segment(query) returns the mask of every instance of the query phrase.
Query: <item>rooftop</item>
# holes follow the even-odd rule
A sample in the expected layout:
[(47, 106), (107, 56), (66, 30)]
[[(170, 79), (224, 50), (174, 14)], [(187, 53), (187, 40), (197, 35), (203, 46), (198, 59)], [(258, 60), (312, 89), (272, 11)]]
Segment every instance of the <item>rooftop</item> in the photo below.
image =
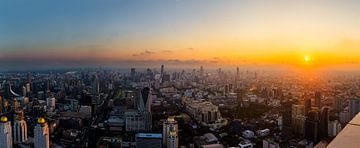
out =
[(341, 147), (354, 148), (358, 148), (360, 144), (360, 113), (358, 113), (345, 127), (335, 138), (327, 147), (328, 148), (336, 148)]

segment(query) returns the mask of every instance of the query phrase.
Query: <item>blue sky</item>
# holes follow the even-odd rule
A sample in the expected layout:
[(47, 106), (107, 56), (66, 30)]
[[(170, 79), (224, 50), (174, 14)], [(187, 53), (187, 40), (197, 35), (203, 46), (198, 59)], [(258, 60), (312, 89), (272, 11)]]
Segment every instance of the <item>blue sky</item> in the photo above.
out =
[[(250, 56), (257, 57), (254, 61), (267, 62), (261, 55), (269, 53), (285, 53), (289, 55), (294, 53), (305, 54), (333, 54), (339, 52), (339, 45), (346, 41), (347, 53), (352, 53), (358, 49), (356, 44), (360, 36), (360, 1), (351, 0), (347, 1), (325, 0), (314, 1), (262, 0), (60, 0), (0, 0), (0, 59), (2, 66), (10, 64), (17, 65), (30, 65), (34, 66), (44, 63), (54, 62), (56, 66), (76, 62), (80, 65), (94, 61), (109, 63), (118, 63), (124, 61), (130, 65), (132, 61), (183, 61), (184, 63), (195, 60), (199, 63), (207, 63), (214, 59), (219, 59), (223, 62), (232, 63), (240, 61), (251, 61)], [(357, 60), (360, 53), (350, 58), (342, 56), (343, 61)], [(225, 61), (221, 59), (234, 59), (231, 61)], [(316, 51), (307, 51), (310, 49), (316, 49)]]

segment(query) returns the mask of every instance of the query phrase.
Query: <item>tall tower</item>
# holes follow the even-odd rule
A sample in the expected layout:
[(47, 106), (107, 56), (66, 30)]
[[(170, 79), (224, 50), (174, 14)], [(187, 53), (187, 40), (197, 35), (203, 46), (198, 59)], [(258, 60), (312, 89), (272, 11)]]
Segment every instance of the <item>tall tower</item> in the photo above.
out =
[(161, 73), (161, 79), (163, 77), (164, 73), (164, 65), (161, 65), (161, 71), (160, 75)]
[(315, 106), (319, 108), (320, 110), (321, 108), (321, 94), (318, 90), (316, 93), (315, 91)]
[(24, 114), (22, 110), (18, 110), (20, 111), (17, 111), (17, 115), (16, 119), (14, 123), (14, 128), (13, 128), (14, 130), (13, 135), (14, 143), (20, 143), (24, 142), (28, 139), (27, 134), (27, 124), (25, 120), (24, 121), (24, 117), (23, 113)]
[(92, 92), (93, 96), (98, 95), (100, 91), (99, 88), (100, 90), (99, 85), (99, 78), (97, 74), (95, 74), (93, 78), (92, 85)]
[(0, 147), (3, 148), (11, 148), (13, 147), (12, 138), (12, 134), (11, 123), (9, 122), (7, 117), (6, 116), (2, 116), (0, 119), (1, 123), (0, 121), (0, 145), (1, 143)]
[(45, 119), (43, 117), (39, 117), (37, 121), (38, 124), (34, 127), (34, 147), (37, 148), (48, 148), (50, 147), (49, 136), (49, 129)]
[(151, 106), (152, 100), (151, 95), (151, 91), (149, 87), (146, 87), (142, 89), (140, 94), (141, 94), (139, 98), (137, 99), (139, 99), (138, 103), (138, 107), (140, 111), (146, 111), (151, 112)]
[(4, 107), (3, 101), (1, 95), (0, 97), (0, 114), (4, 113), (3, 112), (3, 107), (4, 109), (3, 105)]
[(349, 100), (349, 119), (351, 119), (355, 117), (355, 115), (359, 113), (360, 111), (360, 98), (353, 98)]
[(168, 148), (178, 148), (178, 126), (177, 121), (173, 118), (175, 117), (169, 117), (163, 124), (163, 145)]

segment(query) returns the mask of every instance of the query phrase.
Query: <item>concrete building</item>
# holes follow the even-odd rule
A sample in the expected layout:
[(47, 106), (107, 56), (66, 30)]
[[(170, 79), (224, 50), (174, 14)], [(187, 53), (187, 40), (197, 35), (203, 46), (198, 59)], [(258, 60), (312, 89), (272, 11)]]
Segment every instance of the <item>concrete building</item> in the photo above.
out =
[(356, 114), (360, 111), (360, 98), (353, 98), (349, 100), (349, 117), (350, 119), (354, 118)]
[(34, 128), (34, 147), (37, 148), (48, 148), (50, 147), (49, 134), (49, 129), (48, 125), (43, 117), (41, 117), (37, 120), (37, 124)]
[(151, 113), (147, 112), (142, 112), (135, 110), (129, 110), (131, 111), (127, 111), (124, 113), (125, 121), (125, 128), (127, 132), (137, 132), (141, 131), (143, 132), (150, 131), (152, 127), (152, 118)]
[(12, 134), (11, 123), (6, 116), (2, 116), (0, 119), (1, 123), (0, 121), (0, 142), (1, 146), (0, 147), (3, 148), (11, 148), (13, 147)]
[(24, 114), (22, 110), (21, 110), (17, 112), (17, 116), (14, 123), (13, 130), (13, 137), (14, 143), (22, 143), (26, 141), (27, 141), (28, 137), (28, 133), (27, 124), (25, 120), (24, 119)]
[(48, 111), (49, 111), (51, 112), (55, 110), (55, 105), (56, 101), (55, 103), (55, 97), (48, 97), (46, 100), (47, 107)]
[(292, 122), (293, 132), (298, 135), (302, 136), (304, 135), (304, 131), (305, 121), (306, 120), (305, 115), (304, 105), (292, 105)]
[(163, 124), (163, 145), (168, 148), (178, 148), (179, 144), (178, 133), (178, 126), (177, 121), (173, 118), (175, 117), (169, 117)]
[(162, 134), (154, 133), (137, 133), (135, 137), (136, 137), (136, 147), (139, 148), (162, 148)]

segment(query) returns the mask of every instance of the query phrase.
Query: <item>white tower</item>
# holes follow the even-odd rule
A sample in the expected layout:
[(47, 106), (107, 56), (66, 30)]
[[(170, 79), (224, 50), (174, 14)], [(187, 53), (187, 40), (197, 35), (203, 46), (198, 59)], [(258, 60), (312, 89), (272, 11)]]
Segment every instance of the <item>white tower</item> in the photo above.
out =
[(168, 148), (178, 148), (178, 126), (177, 121), (173, 118), (175, 117), (169, 117), (163, 124), (163, 145)]
[(23, 115), (23, 111), (18, 111), (16, 119), (14, 123), (14, 127), (13, 130), (14, 128), (13, 135), (14, 143), (21, 143), (25, 142), (28, 138), (27, 133), (27, 124), (25, 120), (24, 119)]
[(49, 136), (49, 129), (47, 124), (44, 118), (43, 119), (42, 117), (37, 120), (38, 124), (35, 126), (34, 131), (34, 147), (37, 148), (48, 148), (50, 147)]
[(13, 146), (12, 140), (12, 136), (11, 123), (9, 122), (7, 117), (6, 116), (2, 116), (0, 119), (1, 123), (0, 121), (0, 145), (1, 143), (0, 147), (3, 148), (12, 148)]

